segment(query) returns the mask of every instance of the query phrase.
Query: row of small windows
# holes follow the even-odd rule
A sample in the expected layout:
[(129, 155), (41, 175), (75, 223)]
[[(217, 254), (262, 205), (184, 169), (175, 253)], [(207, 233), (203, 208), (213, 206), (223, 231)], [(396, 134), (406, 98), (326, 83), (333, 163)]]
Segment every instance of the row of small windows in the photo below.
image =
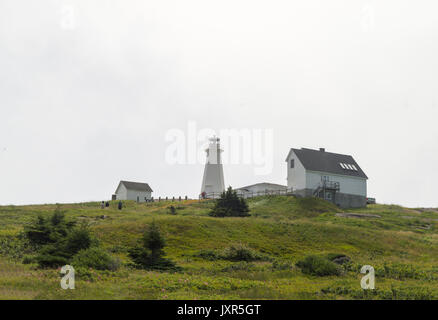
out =
[[(339, 163), (342, 169), (356, 171), (358, 171), (357, 167), (355, 165), (343, 163)], [(290, 168), (294, 168), (294, 159), (291, 159), (290, 162)]]
[(350, 164), (340, 163), (341, 168), (347, 170), (358, 171), (357, 167), (354, 165)]

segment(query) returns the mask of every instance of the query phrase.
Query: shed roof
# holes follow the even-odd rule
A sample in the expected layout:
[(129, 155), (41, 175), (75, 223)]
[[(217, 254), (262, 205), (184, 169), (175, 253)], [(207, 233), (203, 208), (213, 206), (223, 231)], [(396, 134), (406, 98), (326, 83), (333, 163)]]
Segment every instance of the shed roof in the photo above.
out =
[(122, 183), (128, 190), (132, 190), (146, 192), (151, 192), (153, 191), (150, 186), (146, 183), (133, 182), (129, 181), (120, 181), (119, 187)]
[(262, 183), (258, 183), (251, 185), (246, 186), (236, 189), (237, 190), (247, 189), (255, 186), (264, 185), (268, 185), (279, 188), (278, 189), (278, 190), (287, 189), (287, 186), (278, 184), (265, 182), (260, 182)]

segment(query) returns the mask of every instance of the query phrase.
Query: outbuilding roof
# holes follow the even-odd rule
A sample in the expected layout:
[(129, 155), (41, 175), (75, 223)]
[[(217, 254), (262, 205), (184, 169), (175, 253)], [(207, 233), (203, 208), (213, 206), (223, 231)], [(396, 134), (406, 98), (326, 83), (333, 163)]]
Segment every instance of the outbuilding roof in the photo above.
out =
[(352, 176), (368, 179), (367, 176), (352, 156), (341, 154), (328, 152), (324, 149), (316, 150), (304, 148), (300, 149), (296, 149), (292, 148), (289, 153), (286, 161), (289, 160), (291, 152), (294, 152), (306, 170), (330, 173), (334, 174)]
[(129, 181), (120, 181), (119, 187), (122, 183), (128, 190), (132, 190), (146, 192), (153, 192), (153, 191), (150, 186), (146, 183), (133, 182)]
[(256, 186), (263, 185), (267, 185), (278, 188), (278, 190), (287, 189), (287, 186), (282, 185), (273, 183), (263, 182), (262, 183), (258, 183), (251, 185), (246, 186), (236, 189), (237, 190), (249, 189), (250, 188)]

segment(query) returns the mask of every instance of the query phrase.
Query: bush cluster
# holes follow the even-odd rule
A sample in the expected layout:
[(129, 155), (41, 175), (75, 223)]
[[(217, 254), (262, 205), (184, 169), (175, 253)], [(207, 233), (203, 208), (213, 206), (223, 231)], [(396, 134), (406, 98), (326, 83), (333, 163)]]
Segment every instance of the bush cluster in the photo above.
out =
[(236, 192), (230, 186), (226, 192), (222, 193), (220, 198), (216, 200), (215, 204), (209, 215), (215, 217), (245, 217), (249, 216), (249, 208), (245, 199), (238, 196)]
[(64, 213), (57, 208), (51, 217), (38, 216), (37, 220), (29, 226), (25, 227), (24, 233), (31, 244), (35, 246), (37, 252), (36, 256), (26, 256), (22, 263), (31, 263), (36, 262), (41, 268), (53, 268), (71, 264), (76, 267), (96, 268), (98, 266), (100, 270), (112, 270), (116, 264), (113, 259), (101, 249), (98, 247), (99, 243), (93, 238), (87, 225), (83, 224), (79, 225), (74, 221), (70, 221), (66, 219)]
[(262, 255), (254, 250), (242, 244), (234, 244), (236, 245), (232, 245), (224, 250), (222, 257), (223, 259), (233, 261), (247, 261), (245, 262), (255, 261), (266, 260), (267, 258)]
[(144, 233), (140, 244), (128, 250), (129, 256), (133, 261), (135, 267), (150, 270), (175, 270), (179, 269), (171, 260), (164, 258), (165, 254), (163, 250), (165, 246), (165, 240), (160, 231), (157, 225), (153, 222)]
[(335, 276), (341, 275), (342, 271), (340, 266), (324, 257), (317, 256), (313, 255), (310, 255), (299, 261), (295, 265), (300, 268), (303, 273), (316, 276), (324, 276), (337, 275)]

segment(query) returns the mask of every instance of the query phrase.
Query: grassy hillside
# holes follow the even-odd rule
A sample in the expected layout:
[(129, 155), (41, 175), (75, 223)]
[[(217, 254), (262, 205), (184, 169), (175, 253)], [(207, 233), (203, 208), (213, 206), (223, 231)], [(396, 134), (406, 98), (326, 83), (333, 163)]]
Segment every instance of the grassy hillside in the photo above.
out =
[[(438, 299), (438, 209), (408, 209), (397, 206), (373, 205), (363, 209), (343, 211), (324, 201), (317, 199), (298, 199), (284, 196), (256, 197), (249, 201), (252, 216), (247, 218), (213, 218), (208, 216), (212, 202), (185, 201), (173, 203), (177, 210), (176, 216), (169, 213), (170, 202), (143, 204), (126, 201), (124, 211), (117, 210), (116, 203), (102, 211), (97, 203), (70, 204), (60, 205), (66, 216), (89, 222), (93, 232), (107, 250), (124, 263), (119, 271), (91, 271), (91, 276), (77, 278), (75, 290), (64, 291), (59, 287), (59, 270), (40, 270), (34, 265), (22, 264), (24, 254), (20, 235), (25, 225), (34, 221), (38, 214), (52, 214), (57, 205), (23, 206), (0, 206), (0, 299), (359, 299), (363, 298), (382, 299)], [(167, 239), (166, 255), (182, 267), (182, 271), (174, 273), (142, 271), (130, 268), (127, 250), (138, 241), (146, 227), (152, 220), (157, 223)], [(306, 275), (294, 264), (308, 255), (327, 255), (331, 253), (344, 254), (351, 258), (351, 264), (342, 275), (321, 277)], [(243, 244), (264, 257), (260, 262), (234, 262), (213, 257), (235, 244)], [(364, 265), (372, 265), (376, 270), (376, 290), (365, 292), (360, 288), (360, 268)], [(338, 215), (343, 212), (376, 215), (381, 217), (344, 217)]]

